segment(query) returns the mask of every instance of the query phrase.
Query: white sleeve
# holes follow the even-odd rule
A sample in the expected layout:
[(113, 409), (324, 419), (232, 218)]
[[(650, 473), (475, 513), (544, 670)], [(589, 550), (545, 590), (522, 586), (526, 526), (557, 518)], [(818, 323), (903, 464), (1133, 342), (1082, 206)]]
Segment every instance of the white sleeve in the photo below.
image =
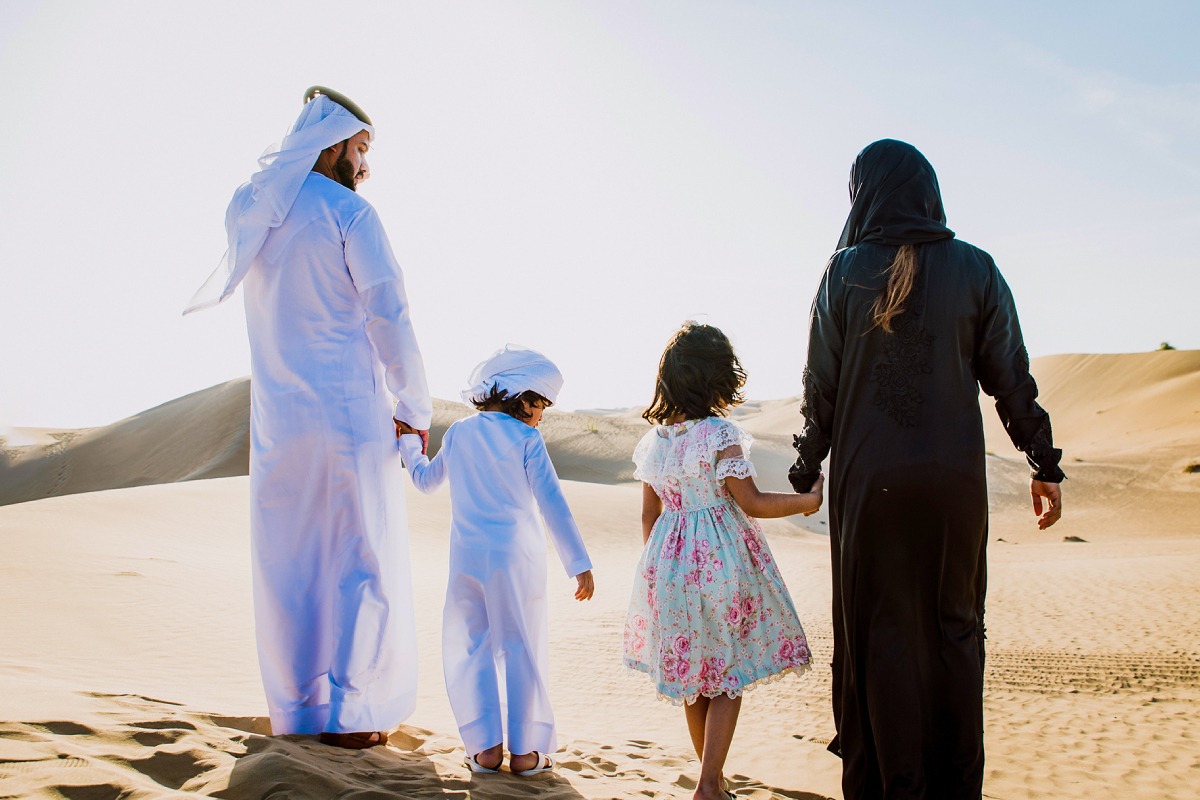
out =
[(581, 535), (566, 501), (557, 475), (547, 451), (544, 441), (540, 434), (530, 438), (526, 447), (525, 462), (526, 476), (555, 549), (569, 577), (573, 577), (593, 568)]
[(404, 465), (407, 467), (414, 486), (423, 493), (428, 494), (437, 489), (446, 479), (445, 461), (442, 457), (444, 447), (432, 461), (421, 452), (422, 443), (420, 437), (414, 434), (405, 434), (399, 438), (399, 446)]
[(361, 293), (366, 312), (366, 333), (385, 369), (385, 379), (389, 390), (397, 398), (394, 417), (420, 430), (427, 430), (431, 424), (432, 408), (422, 356), (413, 331), (402, 279), (377, 284)]
[(367, 205), (349, 222), (344, 234), (344, 249), (347, 268), (365, 306), (367, 335), (384, 367), (387, 387), (397, 399), (394, 416), (417, 429), (429, 429), (432, 411), (423, 361), (412, 326), (402, 272), (374, 207)]

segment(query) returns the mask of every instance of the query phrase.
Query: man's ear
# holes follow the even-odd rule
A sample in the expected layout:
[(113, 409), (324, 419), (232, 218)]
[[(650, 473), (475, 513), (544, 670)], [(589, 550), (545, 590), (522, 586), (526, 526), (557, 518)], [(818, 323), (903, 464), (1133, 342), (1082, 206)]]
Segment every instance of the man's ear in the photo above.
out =
[(314, 166), (325, 170), (331, 169), (336, 160), (337, 154), (336, 152), (337, 144), (321, 151), (318, 155)]

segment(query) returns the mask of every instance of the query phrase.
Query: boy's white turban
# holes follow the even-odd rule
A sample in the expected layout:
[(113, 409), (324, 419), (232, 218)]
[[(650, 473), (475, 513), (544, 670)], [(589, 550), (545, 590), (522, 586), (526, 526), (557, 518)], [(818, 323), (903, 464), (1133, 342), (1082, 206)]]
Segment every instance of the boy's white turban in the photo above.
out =
[(486, 399), (494, 387), (506, 391), (510, 398), (526, 391), (535, 392), (555, 404), (563, 383), (563, 376), (555, 364), (539, 352), (514, 344), (508, 344), (475, 367), (469, 379), (470, 387), (462, 392), (462, 399), (468, 403)]
[(184, 314), (214, 306), (230, 297), (244, 277), (264, 244), (270, 230), (282, 224), (321, 152), (365, 130), (373, 137), (375, 129), (349, 110), (323, 94), (316, 94), (304, 107), (297, 120), (282, 140), (268, 148), (258, 160), (260, 169), (250, 178), (250, 192), (239, 190), (227, 213), (227, 251), (216, 269), (189, 302)]

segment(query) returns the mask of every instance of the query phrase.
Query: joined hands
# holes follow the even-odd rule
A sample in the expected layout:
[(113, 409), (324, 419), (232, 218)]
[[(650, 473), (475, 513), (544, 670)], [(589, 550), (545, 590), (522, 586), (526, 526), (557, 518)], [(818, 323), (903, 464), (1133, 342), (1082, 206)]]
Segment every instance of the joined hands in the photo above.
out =
[(423, 455), (427, 454), (429, 435), (428, 429), (416, 429), (407, 423), (397, 419), (393, 419), (397, 438), (405, 434), (413, 434), (418, 435), (421, 439), (422, 445), (421, 452)]

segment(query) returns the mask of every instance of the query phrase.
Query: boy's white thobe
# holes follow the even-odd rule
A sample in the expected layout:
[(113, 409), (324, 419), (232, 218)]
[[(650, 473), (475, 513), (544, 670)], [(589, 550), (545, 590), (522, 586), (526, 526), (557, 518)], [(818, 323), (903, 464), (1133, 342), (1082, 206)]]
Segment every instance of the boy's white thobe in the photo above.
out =
[(452, 507), (449, 580), (443, 622), (443, 660), (447, 691), (467, 753), (472, 755), (505, 741), (511, 753), (551, 753), (558, 750), (548, 688), (548, 637), (545, 538), (538, 511), (569, 577), (591, 569), (591, 563), (539, 431), (503, 412), (482, 412), (452, 424), (445, 434), (440, 450), (432, 462), (420, 453), (419, 436), (401, 436), (401, 453), (417, 488), (428, 494), (449, 478)]
[[(271, 231), (244, 281), (246, 315), (252, 358), (251, 525), (255, 615), (260, 663), (274, 734), (388, 730), (406, 718), (415, 707), (417, 664), (405, 511), (388, 388), (399, 398), (395, 415), (418, 428), (428, 428), (432, 413), (421, 356), (413, 333), (400, 270), (374, 208), (354, 192), (317, 173), (310, 173), (283, 223)], [(248, 198), (249, 184), (236, 193), (227, 219), (233, 221)]]

